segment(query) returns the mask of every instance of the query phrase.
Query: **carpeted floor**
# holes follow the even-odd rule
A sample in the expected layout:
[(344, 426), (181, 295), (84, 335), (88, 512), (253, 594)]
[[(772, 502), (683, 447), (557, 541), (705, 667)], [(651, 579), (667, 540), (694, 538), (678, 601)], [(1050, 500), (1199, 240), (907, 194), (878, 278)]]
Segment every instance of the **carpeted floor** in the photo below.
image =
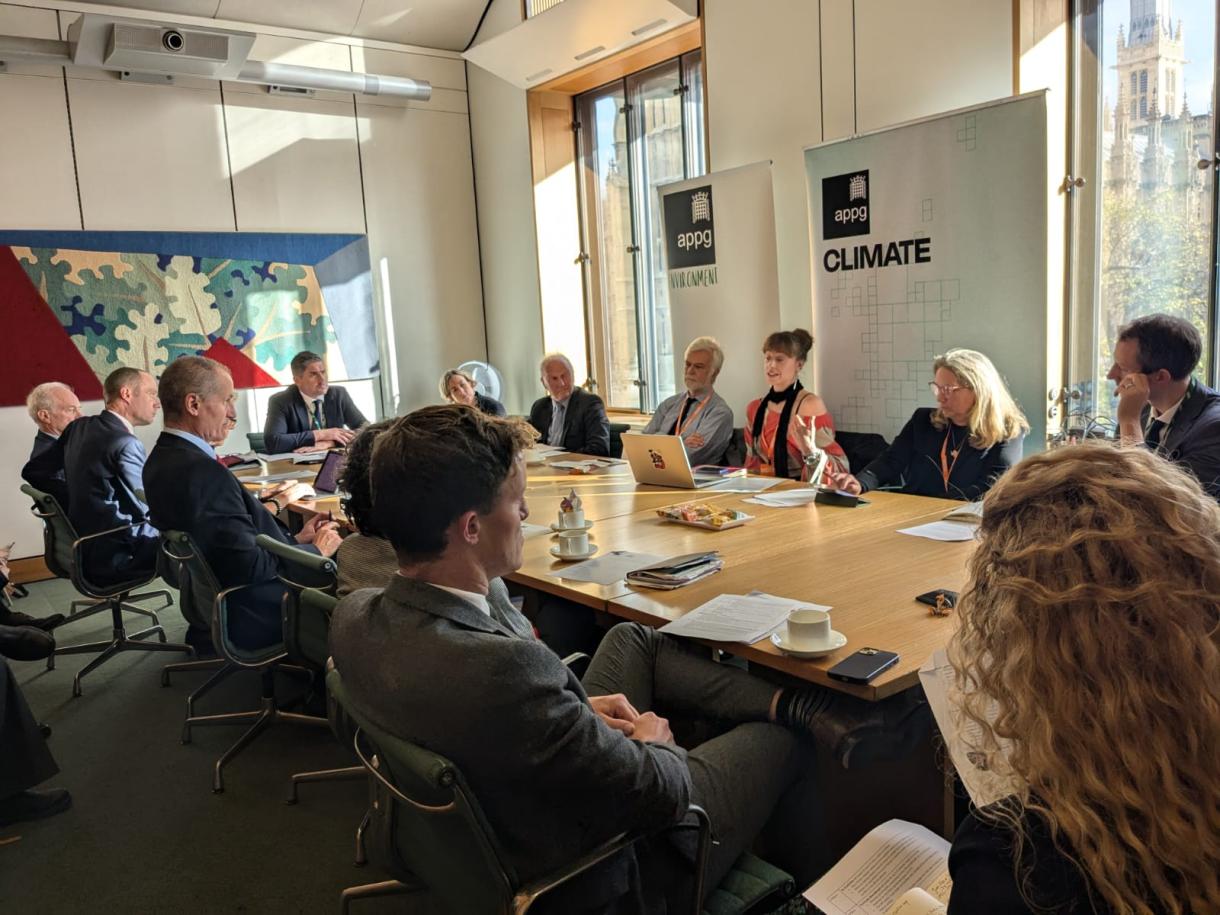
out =
[[(178, 674), (167, 689), (160, 686), (160, 667), (184, 656), (165, 653), (124, 652), (84, 678), (81, 698), (71, 698), (72, 677), (93, 655), (62, 656), (50, 672), (42, 662), (10, 662), (36, 718), (54, 728), (50, 744), (62, 774), (46, 784), (69, 788), (74, 801), (71, 811), (46, 820), (0, 829), (0, 912), (11, 913), (326, 913), (336, 912), (342, 888), (385, 878), (370, 867), (353, 867), (355, 829), (364, 813), (367, 791), (363, 781), (304, 785), (298, 806), (284, 803), (291, 772), (345, 766), (354, 761), (325, 730), (284, 725), (267, 731), (226, 769), (226, 793), (211, 792), (211, 769), (216, 758), (240, 735), (241, 726), (197, 728), (190, 746), (179, 743), (185, 698), (205, 674)], [(196, 710), (203, 713), (255, 709), (259, 698), (257, 677), (239, 674), (210, 694)], [(36, 616), (65, 611), (75, 594), (67, 582), (53, 581), (31, 586), (31, 597), (16, 602), (17, 609)], [(55, 633), (61, 646), (110, 637), (109, 617), (100, 614), (62, 627)], [(420, 910), (400, 898), (356, 902), (353, 915)], [(186, 626), (175, 606), (160, 613), (170, 641), (180, 640)], [(296, 696), (300, 688), (286, 682), (282, 696)], [(129, 632), (143, 627), (137, 617), (130, 617)]]

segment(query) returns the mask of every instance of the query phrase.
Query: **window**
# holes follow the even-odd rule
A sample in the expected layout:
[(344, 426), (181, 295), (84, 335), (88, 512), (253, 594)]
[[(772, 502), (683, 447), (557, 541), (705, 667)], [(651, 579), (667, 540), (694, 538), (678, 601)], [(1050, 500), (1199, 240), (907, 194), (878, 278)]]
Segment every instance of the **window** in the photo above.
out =
[[(1217, 73), (1215, 0), (1177, 0), (1170, 23), (1167, 0), (1156, 0), (1157, 15), (1135, 29), (1129, 19), (1132, 4), (1123, 0), (1088, 0), (1075, 26), (1078, 76), (1073, 157), (1075, 173), (1086, 177), (1086, 186), (1072, 196), (1072, 248), (1069, 265), (1072, 294), (1068, 369), (1070, 388), (1076, 392), (1071, 427), (1096, 418), (1104, 425), (1114, 417), (1113, 383), (1106, 381), (1118, 328), (1137, 316), (1164, 311), (1192, 321), (1207, 341), (1197, 376), (1214, 385), (1216, 376), (1217, 169), (1214, 106)], [(1148, 96), (1139, 97), (1139, 118), (1128, 116), (1117, 89), (1137, 82), (1146, 91), (1149, 65), (1165, 76), (1165, 109), (1148, 121)]]
[(577, 97), (576, 102), (580, 149), (584, 239), (594, 361), (600, 392), (610, 407), (650, 410), (675, 391), (674, 357), (664, 265), (659, 188), (663, 185), (702, 174), (706, 169), (703, 130), (703, 92), (701, 51), (696, 50)]

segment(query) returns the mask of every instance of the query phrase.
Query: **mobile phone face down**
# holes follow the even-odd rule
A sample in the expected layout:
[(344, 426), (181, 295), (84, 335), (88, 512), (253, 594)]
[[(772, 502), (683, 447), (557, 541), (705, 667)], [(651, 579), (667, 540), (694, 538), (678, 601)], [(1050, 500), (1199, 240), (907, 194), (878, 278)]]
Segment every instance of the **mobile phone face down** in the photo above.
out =
[(827, 674), (831, 678), (850, 683), (865, 684), (890, 667), (897, 663), (900, 657), (897, 653), (867, 647), (858, 650), (828, 670)]

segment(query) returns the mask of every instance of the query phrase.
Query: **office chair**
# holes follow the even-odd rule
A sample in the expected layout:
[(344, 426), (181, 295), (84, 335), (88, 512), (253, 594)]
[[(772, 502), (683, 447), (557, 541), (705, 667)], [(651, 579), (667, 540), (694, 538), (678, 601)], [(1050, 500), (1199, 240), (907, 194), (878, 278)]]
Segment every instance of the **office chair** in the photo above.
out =
[[(65, 571), (77, 591), (98, 603), (95, 607), (74, 617), (78, 619), (109, 608), (112, 618), (112, 637), (107, 640), (77, 645), (58, 647), (47, 660), (47, 669), (53, 669), (55, 656), (99, 652), (74, 676), (72, 695), (77, 698), (82, 694), (81, 681), (88, 674), (122, 651), (181, 651), (193, 656), (195, 650), (186, 644), (168, 643), (155, 612), (131, 605), (130, 601), (137, 588), (148, 585), (156, 576), (156, 572), (141, 572), (126, 580), (109, 584), (100, 584), (86, 574), (83, 553), (86, 546), (102, 539), (131, 529), (135, 525), (125, 525), (83, 537), (78, 536), (73, 526), (53, 496), (25, 484), (21, 490), (33, 500), (32, 513), (43, 521), (48, 564), (54, 563), (55, 569)], [(125, 628), (124, 609), (151, 617), (153, 625), (129, 635)], [(172, 603), (167, 591), (149, 592), (142, 597), (163, 596)], [(143, 641), (154, 634), (160, 641)]]

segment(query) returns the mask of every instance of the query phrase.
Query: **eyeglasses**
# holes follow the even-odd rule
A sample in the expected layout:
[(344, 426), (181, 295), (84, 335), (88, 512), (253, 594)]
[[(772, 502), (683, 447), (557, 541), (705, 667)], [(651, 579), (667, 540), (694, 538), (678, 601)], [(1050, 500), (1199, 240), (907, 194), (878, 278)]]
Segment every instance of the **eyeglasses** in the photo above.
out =
[(942, 394), (947, 398), (951, 396), (955, 393), (962, 390), (970, 390), (967, 387), (955, 385), (941, 385), (933, 381), (928, 383), (929, 390), (933, 395)]

